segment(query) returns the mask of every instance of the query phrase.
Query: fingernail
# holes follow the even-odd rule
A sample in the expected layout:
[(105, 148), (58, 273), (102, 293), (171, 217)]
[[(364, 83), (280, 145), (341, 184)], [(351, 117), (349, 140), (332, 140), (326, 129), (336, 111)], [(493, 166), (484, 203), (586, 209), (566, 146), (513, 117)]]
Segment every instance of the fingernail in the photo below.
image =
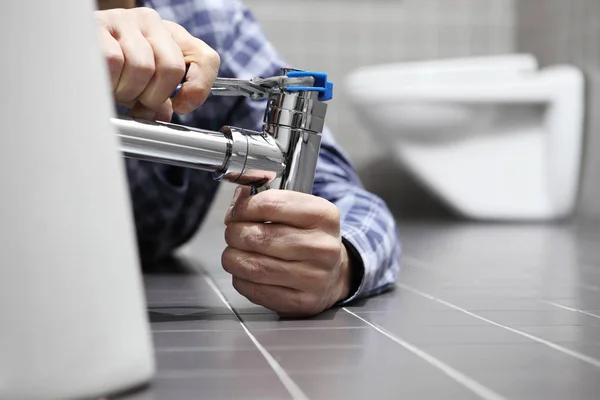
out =
[(232, 201), (225, 215), (224, 222), (226, 225), (230, 223), (233, 217), (233, 210), (236, 202), (241, 192), (241, 186), (238, 186), (235, 191), (233, 196)]

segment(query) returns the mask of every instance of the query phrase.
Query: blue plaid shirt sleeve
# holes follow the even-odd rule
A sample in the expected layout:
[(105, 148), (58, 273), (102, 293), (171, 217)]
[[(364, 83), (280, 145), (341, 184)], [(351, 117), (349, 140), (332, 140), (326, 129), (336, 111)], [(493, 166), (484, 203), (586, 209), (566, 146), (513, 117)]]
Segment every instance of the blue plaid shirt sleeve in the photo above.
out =
[[(326, 126), (322, 138), (322, 147), (316, 173), (313, 193), (332, 202), (340, 209), (342, 238), (354, 260), (354, 265), (358, 277), (353, 294), (341, 304), (360, 298), (378, 294), (394, 284), (399, 273), (401, 248), (396, 223), (389, 209), (382, 200), (364, 188), (348, 158), (336, 142), (331, 131)], [(289, 67), (271, 44), (248, 8), (237, 0), (153, 0), (146, 3), (152, 6), (165, 18), (179, 23), (195, 36), (203, 40), (217, 51), (221, 58), (220, 77), (250, 78), (257, 76), (267, 77), (280, 74), (282, 67)], [(206, 128), (217, 129), (226, 124), (260, 131), (266, 103), (241, 97), (211, 97), (205, 104), (191, 114), (181, 117), (181, 123)], [(178, 199), (185, 198), (176, 209), (166, 201), (166, 209), (158, 214), (172, 218), (189, 214), (192, 222), (185, 224), (181, 235), (186, 235), (199, 221), (199, 211), (193, 207), (206, 208), (206, 201), (197, 199), (206, 195), (206, 190), (210, 188), (205, 175), (195, 173), (178, 171), (178, 179), (183, 182), (176, 191), (168, 190), (166, 194)], [(156, 190), (149, 194), (152, 198), (166, 195)], [(181, 239), (169, 238), (167, 244), (180, 243)], [(154, 178), (164, 175), (164, 171), (159, 170)], [(178, 235), (171, 230), (170, 235)]]

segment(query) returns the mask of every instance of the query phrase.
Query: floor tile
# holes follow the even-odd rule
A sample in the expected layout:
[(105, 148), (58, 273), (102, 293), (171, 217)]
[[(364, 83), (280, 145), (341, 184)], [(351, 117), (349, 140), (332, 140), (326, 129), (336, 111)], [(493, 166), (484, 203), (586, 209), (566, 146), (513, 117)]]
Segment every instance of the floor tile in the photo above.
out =
[(523, 331), (549, 341), (561, 343), (600, 344), (600, 326), (522, 326), (518, 329)]
[(312, 345), (321, 347), (330, 345), (335, 346), (349, 345), (352, 346), (362, 346), (367, 347), (380, 339), (380, 334), (372, 329), (358, 327), (353, 329), (329, 329), (311, 330), (307, 329), (287, 330), (251, 331), (254, 336), (267, 350), (274, 347), (296, 347), (303, 349)]
[[(405, 261), (398, 277), (403, 286), (369, 299), (357, 301), (345, 307), (359, 318), (339, 308), (309, 319), (281, 319), (274, 312), (249, 302), (232, 288), (230, 276), (216, 262), (206, 267), (212, 281), (227, 301), (227, 305), (202, 275), (156, 275), (145, 277), (149, 313), (159, 371), (151, 387), (126, 400), (231, 399), (288, 399), (292, 397), (275, 371), (288, 377), (311, 399), (435, 399), (580, 400), (597, 399), (600, 392), (600, 364), (576, 358), (568, 349), (600, 361), (600, 318), (564, 308), (570, 307), (600, 315), (600, 253), (597, 246), (600, 229), (581, 231), (571, 226), (549, 225), (473, 224), (435, 221), (430, 223), (401, 223)], [(204, 260), (216, 259), (210, 239), (204, 248), (198, 247), (197, 254), (210, 253)], [(526, 334), (563, 346), (567, 352), (536, 341)], [(452, 307), (427, 296), (434, 296), (457, 307)], [(361, 318), (384, 329), (379, 332)], [(503, 326), (493, 325), (480, 318), (486, 318)], [(406, 287), (420, 290), (425, 296), (411, 291)], [(521, 335), (509, 329), (519, 329), (527, 335)]]
[(195, 348), (212, 347), (232, 349), (235, 348), (246, 348), (252, 344), (245, 331), (226, 330), (198, 331), (180, 331), (174, 330), (172, 331), (157, 332), (153, 333), (153, 339), (155, 347), (159, 349), (167, 348), (171, 349), (176, 348)]
[(205, 331), (216, 330), (220, 331), (229, 330), (241, 330), (243, 329), (238, 320), (234, 315), (225, 315), (213, 315), (200, 318), (195, 318), (190, 316), (178, 318), (172, 317), (166, 318), (154, 316), (150, 316), (152, 321), (151, 326), (153, 332), (178, 331)]
[(242, 376), (246, 373), (259, 371), (268, 373), (273, 371), (262, 354), (255, 348), (249, 346), (241, 348), (221, 348), (217, 351), (212, 350), (206, 351), (191, 349), (186, 349), (183, 351), (159, 351), (157, 355), (157, 365), (160, 370), (168, 372), (179, 371), (188, 372), (192, 371), (198, 376), (208, 375), (209, 376), (224, 376), (222, 375)]
[(414, 345), (452, 345), (475, 344), (486, 344), (490, 345), (501, 344), (529, 343), (532, 341), (527, 338), (493, 325), (471, 326), (408, 326), (402, 323), (392, 319), (385, 320), (369, 314), (365, 319), (376, 324), (392, 334)]
[(600, 370), (585, 363), (569, 355), (540, 344), (523, 344), (521, 345), (498, 345), (494, 346), (482, 345), (434, 347), (425, 346), (424, 350), (480, 382), (490, 387), (512, 399), (529, 399), (533, 398), (554, 399), (564, 399), (569, 397), (569, 393), (578, 393), (584, 398), (590, 398), (590, 393), (597, 393), (600, 388), (600, 383), (597, 379), (600, 374)]
[(406, 309), (382, 311), (364, 311), (360, 309), (352, 309), (353, 312), (362, 317), (376, 323), (386, 322), (392, 319), (397, 326), (417, 327), (434, 326), (487, 326), (490, 324), (461, 312), (447, 308), (439, 310), (430, 310), (426, 312), (419, 310)]
[(147, 399), (135, 399), (139, 400), (188, 400), (192, 399), (223, 400), (289, 400), (294, 399), (282, 384), (275, 374), (264, 376), (239, 376), (234, 379), (227, 377), (198, 377), (178, 379), (177, 378), (157, 379)]
[(365, 326), (365, 323), (353, 316), (338, 308), (324, 312), (317, 316), (306, 319), (282, 319), (276, 313), (248, 314), (242, 315), (242, 319), (251, 331), (258, 330), (287, 328), (285, 329), (318, 327), (322, 328), (347, 327), (358, 327)]
[(464, 400), (478, 400), (482, 398), (470, 391), (446, 376), (431, 370), (426, 372), (418, 370), (414, 371), (376, 370), (368, 373), (363, 372), (336, 376), (324, 375), (300, 375), (292, 374), (291, 376), (305, 391), (311, 400), (328, 400), (337, 399), (360, 400), (372, 398), (380, 400), (416, 399), (423, 400), (459, 399)]
[(514, 327), (533, 326), (600, 326), (600, 319), (595, 318), (566, 310), (557, 309), (553, 310), (523, 311), (479, 311), (475, 313), (480, 316), (501, 324)]

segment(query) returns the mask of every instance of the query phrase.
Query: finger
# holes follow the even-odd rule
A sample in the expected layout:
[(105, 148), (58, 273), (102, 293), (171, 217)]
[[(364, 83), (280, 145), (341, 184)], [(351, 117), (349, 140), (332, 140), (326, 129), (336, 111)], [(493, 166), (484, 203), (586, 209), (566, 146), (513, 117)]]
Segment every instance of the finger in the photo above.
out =
[(125, 58), (125, 64), (117, 87), (115, 90), (115, 98), (120, 102), (127, 102), (136, 100), (145, 89), (153, 77), (155, 70), (155, 65), (154, 56), (152, 48), (137, 26), (129, 21), (119, 24), (116, 28), (117, 37)]
[(155, 116), (155, 120), (167, 122), (170, 122), (172, 118), (173, 113), (173, 109), (171, 100), (169, 99), (168, 99), (155, 109), (156, 114)]
[(317, 268), (311, 268), (308, 263), (287, 261), (255, 253), (242, 251), (228, 246), (222, 253), (221, 262), (224, 270), (234, 276), (244, 280), (260, 284), (286, 287), (298, 290), (312, 290), (322, 282), (328, 281), (325, 271)]
[(130, 110), (130, 115), (134, 118), (138, 118), (148, 120), (154, 120), (156, 116), (156, 111), (149, 108), (140, 103), (136, 103)]
[(277, 312), (295, 316), (313, 315), (322, 311), (323, 307), (318, 296), (309, 292), (299, 291), (285, 287), (259, 284), (235, 277), (232, 277), (232, 283), (236, 291), (253, 303), (267, 308)]
[(261, 192), (252, 196), (240, 196), (233, 207), (231, 221), (236, 222), (262, 222), (269, 221), (304, 229), (319, 228), (333, 232), (339, 230), (339, 221), (340, 217), (338, 208), (330, 202), (322, 198), (309, 194), (288, 190), (279, 190), (274, 189)]
[(115, 90), (119, 81), (125, 63), (125, 59), (121, 47), (118, 42), (110, 33), (106, 28), (102, 27), (100, 35), (101, 46), (102, 52), (106, 60), (110, 76), (112, 90)]
[(234, 193), (231, 204), (227, 211), (225, 215), (224, 220), (225, 226), (232, 222), (233, 219), (234, 207), (237, 201), (241, 197), (246, 197), (250, 196), (251, 188), (247, 186), (238, 185)]
[(242, 251), (256, 253), (288, 261), (300, 261), (317, 260), (319, 264), (329, 260), (338, 260), (340, 256), (340, 239), (318, 230), (300, 230), (286, 225), (274, 224), (236, 222), (229, 225), (225, 228), (225, 240), (228, 246)]
[(165, 27), (158, 13), (151, 9), (143, 9), (142, 15), (143, 33), (153, 51), (154, 55), (155, 70), (152, 78), (143, 92), (138, 98), (143, 104), (152, 109), (158, 108), (168, 100), (171, 94), (184, 77), (186, 68), (184, 58), (182, 52), (170, 33)]
[(189, 34), (184, 28), (177, 24), (167, 21), (163, 21), (164, 25), (171, 33), (173, 38), (181, 50), (184, 56), (185, 62), (189, 67), (186, 76), (186, 80), (177, 94), (173, 99), (173, 103), (174, 111), (179, 114), (186, 114), (192, 111), (204, 103), (210, 92), (212, 85), (218, 74), (220, 63), (220, 59), (218, 53), (205, 43)]

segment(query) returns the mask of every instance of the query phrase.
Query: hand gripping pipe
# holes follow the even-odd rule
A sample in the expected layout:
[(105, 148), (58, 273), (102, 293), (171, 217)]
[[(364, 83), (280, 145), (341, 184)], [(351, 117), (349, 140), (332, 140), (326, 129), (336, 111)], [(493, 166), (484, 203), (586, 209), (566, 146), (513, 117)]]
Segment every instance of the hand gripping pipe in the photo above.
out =
[[(264, 96), (267, 100), (263, 130), (259, 132), (230, 126), (225, 126), (217, 132), (169, 123), (143, 120), (122, 116), (111, 119), (120, 140), (120, 148), (125, 157), (208, 171), (212, 172), (215, 179), (253, 187), (255, 193), (269, 188), (291, 190), (307, 193), (312, 192), (327, 107), (326, 101), (332, 98), (332, 85), (325, 74), (300, 71), (288, 71), (283, 80), (309, 77), (314, 86), (297, 86), (271, 87), (264, 90)], [(237, 95), (247, 95), (257, 101), (261, 96), (240, 91)], [(214, 87), (213, 94), (222, 95), (222, 88)]]

